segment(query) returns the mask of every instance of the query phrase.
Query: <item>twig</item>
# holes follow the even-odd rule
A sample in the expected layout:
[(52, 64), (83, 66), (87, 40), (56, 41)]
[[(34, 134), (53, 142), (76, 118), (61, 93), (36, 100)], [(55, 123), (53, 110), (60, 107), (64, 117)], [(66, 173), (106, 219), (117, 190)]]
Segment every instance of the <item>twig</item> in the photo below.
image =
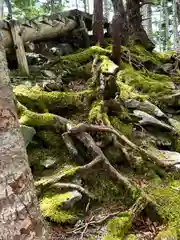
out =
[(81, 240), (82, 240), (85, 233), (88, 227), (90, 222), (94, 219), (94, 216), (92, 216), (89, 222), (86, 223), (84, 229), (81, 234), (80, 239)]
[[(121, 211), (118, 211), (111, 213), (101, 219), (97, 221), (92, 221), (92, 218), (89, 223), (88, 221), (88, 226), (97, 225), (99, 225), (103, 223), (109, 219), (113, 217), (118, 215), (120, 212)], [(84, 225), (72, 230), (72, 231), (66, 233), (70, 234), (74, 233), (83, 229), (84, 227), (85, 229), (86, 224), (84, 224)]]

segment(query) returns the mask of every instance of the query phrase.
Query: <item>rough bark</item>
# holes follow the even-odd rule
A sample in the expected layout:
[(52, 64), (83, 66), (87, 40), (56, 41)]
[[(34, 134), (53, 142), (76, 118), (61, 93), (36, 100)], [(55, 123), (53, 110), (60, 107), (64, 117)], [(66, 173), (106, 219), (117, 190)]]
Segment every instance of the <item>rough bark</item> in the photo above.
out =
[(9, 86), (9, 80), (7, 64), (3, 45), (1, 43), (0, 48), (0, 116), (0, 155), (1, 155), (0, 172), (0, 239), (5, 240), (13, 240), (17, 239), (30, 240), (47, 240), (48, 238), (42, 217), (41, 216), (34, 186), (33, 179), (29, 165), (22, 136), (20, 132), (20, 129), (13, 98), (12, 92)]
[(99, 43), (101, 47), (102, 46), (104, 45), (104, 36), (103, 19), (103, 1), (101, 0), (94, 0), (94, 11), (93, 28), (93, 34), (95, 42)]
[(118, 65), (120, 64), (120, 49), (121, 43), (122, 31), (122, 27), (121, 16), (119, 12), (118, 12), (114, 15), (112, 23), (112, 37), (113, 41), (112, 56), (113, 61)]
[[(23, 42), (32, 41), (36, 40), (36, 41), (40, 40), (51, 39), (61, 35), (64, 35), (69, 32), (75, 29), (77, 25), (77, 22), (74, 20), (68, 18), (64, 18), (64, 20), (62, 21), (57, 21), (57, 22), (53, 27), (53, 25), (42, 22), (34, 23), (32, 21), (32, 27), (24, 25), (20, 25), (20, 32)], [(8, 47), (12, 45), (13, 43), (9, 27), (5, 28), (4, 28), (1, 30), (3, 39), (3, 43), (5, 47)], [(1, 23), (0, 21), (0, 25), (3, 25), (3, 20)]]
[(146, 33), (142, 25), (142, 17), (140, 13), (140, 6), (141, 8), (140, 1), (138, 0), (127, 0), (127, 9), (129, 25), (129, 33), (132, 38), (133, 41), (138, 42), (143, 45), (146, 49), (150, 49), (150, 50), (154, 48), (154, 44), (151, 42)]
[(127, 15), (124, 7), (123, 2), (122, 0), (118, 1), (120, 0), (111, 0), (112, 2), (115, 15), (118, 14), (119, 16), (119, 28), (120, 28), (119, 30), (121, 34), (121, 37), (122, 45), (126, 45), (128, 41), (128, 24)]

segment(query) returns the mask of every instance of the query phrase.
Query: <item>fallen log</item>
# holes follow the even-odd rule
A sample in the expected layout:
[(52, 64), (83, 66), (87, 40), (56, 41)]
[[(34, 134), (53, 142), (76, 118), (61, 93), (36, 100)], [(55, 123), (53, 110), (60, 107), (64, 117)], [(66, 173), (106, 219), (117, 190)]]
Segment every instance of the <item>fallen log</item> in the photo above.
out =
[[(59, 16), (55, 18), (53, 15), (48, 17), (48, 19), (35, 20), (31, 20), (25, 21), (21, 23), (17, 21), (16, 20), (16, 24), (19, 24), (20, 29), (20, 33), (23, 42), (32, 41), (44, 40), (48, 39), (52, 39), (59, 36), (64, 35), (72, 31), (77, 27), (78, 27), (78, 22), (73, 19), (67, 18), (60, 15)], [(0, 21), (1, 35), (4, 46), (7, 48), (13, 45), (13, 42), (10, 29), (10, 23), (6, 21)]]

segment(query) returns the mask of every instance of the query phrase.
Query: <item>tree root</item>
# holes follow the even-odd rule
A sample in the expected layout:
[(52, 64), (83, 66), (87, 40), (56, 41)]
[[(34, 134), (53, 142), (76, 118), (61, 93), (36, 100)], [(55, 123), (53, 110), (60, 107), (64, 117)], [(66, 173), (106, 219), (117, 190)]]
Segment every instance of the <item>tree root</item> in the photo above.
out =
[(107, 132), (112, 133), (122, 142), (126, 144), (134, 150), (138, 152), (142, 155), (142, 157), (156, 163), (158, 166), (163, 167), (171, 167), (171, 164), (163, 162), (158, 158), (151, 153), (147, 151), (136, 145), (132, 142), (124, 135), (118, 131), (117, 131), (113, 128), (99, 126), (93, 125), (84, 124), (80, 124), (80, 125), (70, 128), (68, 132), (72, 134), (76, 134), (84, 132)]
[(94, 199), (94, 198), (91, 193), (90, 193), (85, 189), (83, 187), (76, 184), (68, 183), (56, 183), (52, 185), (52, 187), (61, 188), (69, 188), (78, 190), (80, 192), (88, 197), (88, 198), (93, 199)]

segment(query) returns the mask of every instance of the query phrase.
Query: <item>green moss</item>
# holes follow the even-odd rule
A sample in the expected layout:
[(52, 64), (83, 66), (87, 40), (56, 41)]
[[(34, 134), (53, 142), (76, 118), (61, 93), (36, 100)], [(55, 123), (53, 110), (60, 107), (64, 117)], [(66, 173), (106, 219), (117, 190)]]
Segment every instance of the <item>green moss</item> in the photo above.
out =
[(41, 130), (36, 133), (36, 136), (40, 138), (44, 145), (46, 145), (46, 146), (55, 148), (56, 147), (60, 147), (65, 144), (64, 143), (64, 142), (61, 136), (61, 135), (49, 130)]
[(109, 125), (110, 125), (109, 119), (107, 114), (103, 112), (103, 110), (104, 102), (102, 101), (95, 101), (92, 105), (91, 109), (89, 113), (89, 117), (88, 118), (90, 122), (99, 121), (103, 122), (104, 124), (108, 126)]
[(143, 46), (139, 45), (135, 45), (135, 46), (133, 45), (128, 48), (132, 54), (133, 54), (137, 57), (136, 58), (143, 62), (145, 62), (149, 61), (155, 64), (160, 64), (161, 62), (161, 57), (155, 52), (151, 52), (145, 49)]
[(135, 235), (133, 234), (131, 234), (127, 236), (126, 240), (136, 240), (137, 239)]
[(177, 53), (175, 52), (177, 51), (167, 51), (163, 52), (157, 52), (156, 54), (159, 58), (162, 63), (165, 63), (169, 61), (171, 56), (172, 56)]
[(163, 75), (156, 74), (145, 71), (138, 71), (129, 65), (128, 67), (126, 64), (126, 68), (124, 70), (120, 70), (117, 75), (117, 85), (118, 83), (120, 90), (121, 88), (120, 95), (121, 99), (126, 99), (130, 98), (144, 100), (148, 98), (152, 98), (158, 94), (158, 96), (161, 96), (168, 93), (172, 90), (172, 82), (170, 77)]
[(91, 61), (93, 59), (94, 55), (98, 54), (99, 55), (110, 55), (111, 51), (110, 51), (106, 49), (104, 49), (98, 46), (93, 46), (89, 48), (84, 50), (84, 51), (77, 53), (62, 57), (61, 59), (67, 61), (69, 61), (73, 63), (79, 64), (79, 65), (88, 61)]
[(175, 228), (177, 231), (178, 237), (180, 237), (180, 207), (179, 209), (180, 203), (179, 190), (180, 186), (180, 182), (178, 179), (177, 181), (173, 181), (165, 182), (160, 184), (160, 182), (157, 184), (153, 182), (151, 186), (147, 189), (148, 193), (157, 203), (157, 209), (160, 216), (167, 222), (169, 226)]
[(127, 212), (123, 213), (121, 213), (119, 217), (116, 217), (109, 221), (108, 224), (107, 229), (108, 227), (108, 235), (102, 240), (107, 240), (112, 238), (113, 240), (113, 236), (116, 239), (124, 239), (124, 238), (128, 232), (132, 225), (132, 219), (131, 215)]
[(71, 176), (75, 175), (79, 168), (78, 166), (71, 164), (67, 162), (67, 163), (62, 164), (61, 166), (50, 175), (49, 176), (41, 177), (39, 180), (35, 181), (35, 185), (36, 187), (47, 186), (49, 185), (57, 182), (61, 180), (60, 179), (67, 177), (71, 177)]
[(39, 111), (39, 107), (36, 106), (42, 106), (40, 111), (41, 113), (43, 109), (46, 113), (49, 109), (50, 111), (56, 108), (57, 106), (62, 107), (72, 106), (77, 107), (82, 107), (84, 98), (88, 97), (91, 93), (91, 91), (90, 90), (79, 92), (49, 92), (43, 91), (34, 87), (29, 87), (23, 86), (22, 85), (14, 88), (13, 91), (16, 96), (16, 97), (23, 105), (27, 106), (30, 110)]
[(34, 112), (27, 110), (29, 109), (24, 108), (24, 110), (21, 115), (20, 118), (20, 124), (23, 124), (28, 126), (37, 127), (44, 127), (49, 125), (50, 126), (51, 126), (54, 120), (54, 115), (52, 114), (46, 113), (42, 114), (38, 114)]
[(169, 228), (167, 229), (162, 231), (156, 236), (155, 240), (178, 240), (177, 233), (176, 234), (176, 229), (174, 228)]
[(113, 127), (118, 130), (126, 136), (129, 137), (133, 136), (132, 135), (133, 127), (131, 123), (129, 123), (127, 124), (121, 121), (120, 121), (118, 117), (110, 117), (110, 121)]
[(119, 67), (106, 56), (100, 56), (100, 60), (102, 61), (101, 65), (101, 69), (102, 73), (106, 73), (104, 74), (109, 73), (107, 74), (111, 73), (114, 74), (112, 73), (116, 72)]
[(45, 195), (40, 201), (40, 208), (44, 217), (49, 218), (51, 221), (59, 223), (63, 223), (72, 222), (76, 217), (73, 211), (65, 211), (60, 208), (62, 203), (67, 199), (71, 197), (70, 193), (65, 193), (63, 194), (49, 195)]

